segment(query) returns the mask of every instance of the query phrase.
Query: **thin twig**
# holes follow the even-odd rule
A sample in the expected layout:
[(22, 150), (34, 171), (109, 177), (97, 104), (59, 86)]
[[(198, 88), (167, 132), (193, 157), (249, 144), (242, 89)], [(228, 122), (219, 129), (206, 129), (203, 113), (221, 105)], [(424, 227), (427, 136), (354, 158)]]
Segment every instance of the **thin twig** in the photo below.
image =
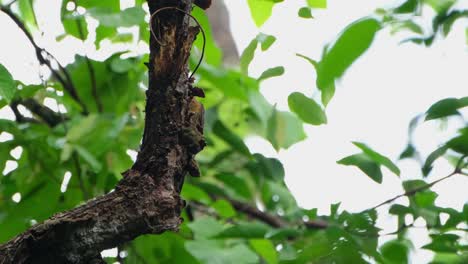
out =
[(462, 156), (457, 163), (457, 164), (454, 171), (448, 175), (432, 182), (414, 189), (405, 192), (387, 200), (369, 209), (365, 210), (366, 211), (370, 210), (374, 210), (384, 205), (389, 204), (402, 197), (410, 197), (420, 192), (428, 189), (432, 187), (438, 183), (450, 178), (458, 174), (464, 174), (461, 170), (463, 162), (466, 156)]
[[(67, 71), (49, 52), (42, 48), (37, 45), (33, 38), (31, 34), (26, 28), (23, 22), (6, 6), (0, 6), (0, 10), (9, 16), (21, 30), (25, 35), (33, 46), (35, 50), (36, 56), (40, 64), (46, 65), (52, 73), (53, 77), (57, 79), (61, 83), (63, 87), (70, 95), (82, 108), (84, 114), (87, 114), (88, 112), (86, 105), (80, 99), (71, 79), (70, 75)], [(65, 77), (65, 79), (53, 66), (52, 68), (51, 59), (55, 61), (59, 67)], [(43, 53), (49, 57), (46, 58)]]

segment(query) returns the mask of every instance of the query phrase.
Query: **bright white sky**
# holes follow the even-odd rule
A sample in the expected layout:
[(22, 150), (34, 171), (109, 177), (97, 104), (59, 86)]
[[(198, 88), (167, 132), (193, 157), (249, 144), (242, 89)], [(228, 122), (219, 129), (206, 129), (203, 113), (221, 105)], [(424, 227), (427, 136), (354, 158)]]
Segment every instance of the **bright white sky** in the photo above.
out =
[[(400, 179), (384, 169), (384, 181), (382, 185), (376, 184), (355, 168), (337, 165), (336, 161), (358, 151), (350, 141), (362, 141), (395, 161), (407, 143), (407, 126), (414, 116), (425, 111), (433, 103), (443, 98), (467, 96), (468, 70), (468, 57), (465, 30), (467, 23), (458, 21), (448, 39), (436, 41), (432, 47), (428, 48), (412, 44), (398, 44), (403, 36), (391, 36), (388, 31), (380, 32), (370, 50), (351, 67), (339, 84), (335, 96), (327, 109), (329, 124), (318, 127), (306, 126), (309, 139), (277, 154), (268, 142), (259, 138), (249, 138), (248, 144), (252, 151), (279, 158), (285, 166), (287, 183), (301, 205), (308, 208), (319, 207), (319, 212), (327, 213), (330, 203), (342, 202), (342, 208), (355, 212), (371, 207), (402, 192)], [(340, 1), (329, 0), (327, 10), (314, 10), (315, 19), (302, 19), (297, 16), (297, 11), (306, 1), (287, 1), (276, 6), (271, 19), (259, 30), (250, 18), (246, 1), (225, 0), (230, 12), (232, 32), (241, 51), (259, 31), (276, 36), (278, 40), (267, 53), (257, 53), (250, 70), (255, 77), (269, 67), (283, 65), (287, 69), (284, 76), (262, 82), (262, 91), (270, 102), (277, 103), (279, 109), (287, 110), (287, 96), (294, 91), (300, 91), (311, 96), (315, 95), (315, 74), (312, 66), (294, 55), (298, 52), (318, 60), (323, 45), (333, 40), (342, 29), (351, 22), (372, 13), (378, 7), (390, 6), (401, 1), (381, 0)], [(22, 34), (4, 14), (0, 14), (0, 23), (3, 35), (0, 52), (0, 62), (6, 66), (16, 79), (37, 83), (37, 63), (32, 49)], [(468, 177), (457, 176), (438, 185), (433, 189), (439, 192), (438, 205), (460, 208), (468, 201)], [(424, 124), (416, 132), (417, 146), (425, 156), (436, 148), (446, 137), (453, 134), (456, 124), (443, 134), (438, 130), (441, 125), (433, 122)], [(72, 50), (80, 50), (72, 39), (58, 45), (51, 42), (55, 35), (37, 36), (40, 44), (66, 64), (72, 59)], [(58, 16), (58, 0), (36, 0), (41, 23), (46, 33), (49, 27), (55, 34), (62, 29), (54, 26), (50, 19)], [(401, 179), (418, 178), (420, 174), (418, 165), (411, 161), (398, 162), (402, 172)], [(437, 162), (430, 179), (437, 179), (450, 173), (452, 168), (444, 160)], [(419, 230), (413, 232), (417, 247), (427, 242), (427, 236)], [(421, 251), (414, 257), (415, 263), (427, 263), (431, 256)], [(395, 228), (395, 223), (390, 219), (381, 219), (382, 227)], [(12, 112), (0, 109), (0, 117), (12, 118)], [(468, 1), (460, 1), (464, 6), (468, 6)], [(408, 203), (403, 197), (399, 202)]]

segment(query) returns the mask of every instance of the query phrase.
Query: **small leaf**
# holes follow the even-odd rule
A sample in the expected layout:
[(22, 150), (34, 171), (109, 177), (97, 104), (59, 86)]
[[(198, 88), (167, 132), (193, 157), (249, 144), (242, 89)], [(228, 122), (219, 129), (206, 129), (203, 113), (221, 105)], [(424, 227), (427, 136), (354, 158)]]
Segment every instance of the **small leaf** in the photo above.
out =
[(338, 161), (337, 163), (340, 164), (350, 166), (356, 166), (373, 180), (378, 183), (382, 183), (382, 172), (381, 172), (379, 164), (374, 161), (367, 156), (366, 154), (362, 153), (361, 154), (357, 154), (349, 156)]
[(305, 122), (314, 125), (319, 125), (327, 123), (327, 118), (324, 112), (320, 106), (313, 100), (307, 97), (303, 94), (298, 92), (293, 92), (295, 93), (290, 94), (288, 98), (288, 102), (290, 110), (295, 113)]
[(276, 40), (276, 37), (262, 33), (259, 33), (256, 38), (261, 45), (261, 50), (264, 51), (268, 50), (271, 46)]
[(218, 200), (212, 204), (211, 205), (212, 208), (216, 210), (216, 211), (221, 217), (226, 218), (230, 218), (235, 216), (236, 215), (236, 211), (235, 210), (229, 202), (225, 200)]
[(309, 7), (316, 8), (327, 8), (327, 0), (307, 0), (307, 3)]
[(317, 85), (319, 89), (323, 89), (332, 85), (336, 79), (340, 78), (344, 73), (370, 46), (376, 34), (381, 28), (380, 22), (372, 18), (364, 18), (353, 23), (344, 30), (333, 45), (325, 51), (319, 64), (317, 80)]
[(218, 234), (215, 238), (264, 238), (266, 234), (271, 228), (264, 224), (259, 223), (255, 222), (254, 223), (248, 222), (242, 223), (236, 223), (236, 225), (227, 228)]
[(366, 155), (377, 163), (382, 165), (386, 167), (391, 171), (397, 175), (399, 176), (400, 174), (400, 169), (388, 158), (373, 150), (366, 145), (362, 143), (358, 142), (353, 142), (353, 144), (362, 150)]
[(447, 142), (447, 147), (457, 152), (466, 156), (468, 155), (468, 127), (460, 130), (460, 135), (454, 138)]
[(419, 0), (408, 0), (393, 10), (396, 13), (402, 14), (403, 13), (411, 13), (415, 12), (418, 6), (418, 4)]
[(35, 28), (37, 27), (36, 17), (34, 12), (33, 5), (33, 0), (18, 0), (18, 7), (22, 17), (28, 26), (31, 26)]
[(199, 240), (195, 241), (187, 241), (185, 244), (186, 249), (197, 259), (202, 263), (209, 264), (226, 264), (249, 263), (259, 263), (259, 259), (257, 255), (253, 252), (246, 246), (243, 244), (238, 244), (228, 247), (223, 246), (223, 243), (213, 240)]
[(284, 67), (280, 66), (272, 68), (271, 68), (264, 71), (258, 79), (258, 81), (262, 81), (269, 78), (280, 76), (284, 74)]
[(9, 103), (14, 97), (16, 89), (15, 84), (15, 82), (8, 70), (1, 64), (0, 65), (0, 96), (4, 99)]
[(274, 264), (278, 263), (278, 254), (273, 243), (269, 240), (263, 239), (254, 239), (249, 241), (251, 247), (269, 264)]
[(267, 129), (267, 135), (266, 137), (271, 143), (276, 150), (278, 150), (281, 148), (287, 149), (294, 144), (303, 140), (307, 137), (304, 130), (303, 124), (299, 118), (293, 114), (289, 112), (282, 111), (278, 111), (274, 108), (273, 112), (268, 120)]
[[(335, 94), (335, 84), (333, 83), (326, 87), (322, 87), (318, 85), (317, 84), (317, 88), (321, 91), (321, 99), (324, 106), (326, 107)], [(313, 67), (314, 65), (314, 69), (315, 69), (317, 73), (319, 68), (319, 63), (316, 61), (304, 55), (296, 53), (296, 57), (297, 56), (304, 59), (309, 62)]]
[(432, 165), (435, 161), (436, 160), (445, 154), (449, 146), (443, 145), (432, 152), (427, 158), (422, 168), (423, 175), (426, 176), (429, 174), (432, 169)]
[(450, 98), (444, 99), (439, 101), (434, 104), (427, 110), (425, 119), (426, 121), (449, 116), (454, 115), (460, 115), (460, 114), (457, 110), (464, 107), (468, 106), (468, 97), (464, 97), (459, 99), (455, 98)]
[(401, 241), (395, 240), (394, 240), (387, 242), (381, 246), (380, 250), (382, 254), (382, 256), (389, 264), (393, 263), (396, 264), (404, 264), (408, 263), (409, 253), (409, 249), (407, 245)]
[(66, 33), (67, 33), (81, 40), (86, 40), (88, 36), (88, 25), (84, 17), (85, 16), (80, 15), (76, 16), (70, 14), (65, 16), (65, 19), (62, 19), (62, 23), (64, 27)]
[(219, 234), (223, 230), (223, 226), (221, 223), (210, 217), (202, 217), (204, 218), (199, 218), (192, 222), (188, 224), (189, 227), (195, 235), (195, 239), (209, 238), (213, 237)]
[(311, 13), (311, 8), (307, 7), (304, 7), (300, 8), (298, 12), (298, 16), (304, 18), (313, 18), (312, 11)]
[(245, 155), (246, 156), (250, 157), (252, 155), (242, 139), (227, 128), (221, 121), (217, 120), (213, 126), (213, 133), (227, 143), (236, 150), (240, 153)]
[(264, 0), (248, 0), (248, 5), (250, 9), (251, 15), (257, 27), (259, 27), (263, 25), (268, 19), (272, 14), (272, 10), (275, 3), (274, 1)]
[(94, 155), (84, 148), (76, 145), (73, 147), (82, 158), (90, 165), (94, 172), (99, 172), (102, 168), (102, 164), (93, 156)]
[(249, 44), (244, 50), (240, 58), (240, 66), (242, 73), (247, 74), (248, 74), (248, 68), (250, 64), (254, 57), (255, 51), (258, 45), (258, 43), (257, 39), (253, 39)]

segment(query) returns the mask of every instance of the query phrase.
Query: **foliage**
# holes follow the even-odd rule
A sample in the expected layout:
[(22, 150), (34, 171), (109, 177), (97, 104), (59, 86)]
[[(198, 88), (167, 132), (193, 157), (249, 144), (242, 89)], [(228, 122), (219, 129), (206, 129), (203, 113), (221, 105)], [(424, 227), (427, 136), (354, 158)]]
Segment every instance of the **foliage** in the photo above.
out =
[[(327, 124), (326, 107), (335, 94), (335, 83), (371, 45), (373, 40), (382, 28), (390, 28), (395, 32), (410, 30), (415, 36), (405, 40), (430, 46), (438, 35), (447, 36), (456, 20), (467, 17), (467, 11), (452, 8), (456, 1), (409, 0), (394, 8), (377, 10), (372, 16), (358, 20), (346, 27), (334, 41), (325, 47), (320, 60), (316, 61), (304, 55), (297, 54), (311, 63), (317, 73), (316, 90), (321, 93), (321, 103), (296, 91), (287, 98), (291, 111), (279, 111), (264, 98), (259, 89), (262, 80), (282, 75), (286, 69), (274, 64), (257, 78), (249, 75), (249, 67), (257, 51), (266, 52), (275, 44), (275, 37), (260, 32), (243, 51), (239, 67), (229, 68), (222, 66), (220, 49), (215, 45), (206, 14), (196, 7), (194, 14), (207, 33), (206, 58), (196, 74), (196, 85), (204, 89), (206, 96), (202, 101), (206, 107), (205, 130), (208, 146), (197, 158), (201, 166), (202, 178), (191, 178), (184, 184), (182, 195), (189, 205), (183, 213), (185, 220), (179, 233), (140, 237), (120, 248), (127, 253), (120, 256), (130, 263), (368, 263), (410, 263), (411, 238), (405, 234), (414, 224), (406, 219), (424, 219), (432, 241), (423, 248), (435, 252), (434, 263), (466, 263), (468, 258), (466, 241), (460, 233), (468, 220), (468, 205), (461, 211), (436, 206), (437, 193), (430, 189), (436, 182), (429, 183), (422, 179), (401, 182), (410, 205), (394, 203), (387, 211), (378, 211), (397, 218), (395, 238), (382, 244), (377, 241), (382, 234), (376, 226), (378, 217), (377, 207), (354, 214), (340, 209), (338, 204), (331, 205), (330, 215), (317, 215), (317, 210), (300, 208), (284, 182), (284, 168), (279, 160), (251, 152), (244, 142), (246, 136), (255, 135), (265, 138), (276, 150), (285, 149), (305, 138), (304, 124), (323, 125)], [(6, 68), (0, 64), (0, 106), (14, 109), (28, 99), (33, 99), (41, 105), (47, 100), (54, 101), (67, 111), (59, 113), (58, 124), (50, 123), (43, 113), (34, 111), (31, 120), (18, 114), (17, 121), (0, 119), (0, 131), (11, 135), (13, 139), (0, 143), (0, 168), (4, 168), (7, 161), (16, 163), (18, 167), (0, 178), (0, 242), (4, 242), (20, 232), (60, 211), (72, 208), (90, 198), (109, 192), (121, 178), (121, 173), (131, 166), (132, 160), (127, 154), (129, 150), (138, 151), (144, 120), (143, 110), (147, 79), (145, 63), (149, 57), (145, 54), (135, 55), (131, 45), (148, 43), (149, 31), (143, 7), (145, 1), (137, 0), (133, 7), (122, 10), (118, 1), (84, 1), (64, 0), (61, 11), (64, 34), (55, 37), (60, 44), (66, 36), (93, 42), (97, 51), (105, 49), (104, 42), (130, 44), (99, 61), (78, 54), (73, 63), (64, 66), (83, 104), (77, 101), (55, 75), (45, 78), (41, 84), (27, 85), (13, 78)], [(466, 174), (468, 150), (468, 127), (461, 127), (459, 133), (427, 157), (421, 169), (428, 176), (437, 159), (444, 157), (454, 162), (454, 174)], [(382, 184), (381, 166), (400, 176), (400, 170), (393, 161), (362, 143), (353, 142), (362, 152), (340, 159), (339, 164), (356, 166), (377, 183)], [(465, 97), (443, 99), (429, 108), (424, 116), (426, 122), (463, 116), (459, 111), (468, 105)], [(247, 0), (253, 19), (258, 27), (267, 22), (279, 0)], [(32, 32), (38, 30), (34, 12), (34, 1), (20, 0), (13, 4), (16, 14)], [(428, 32), (414, 20), (424, 5), (434, 9), (432, 29)], [(307, 0), (297, 15), (312, 19), (315, 8), (327, 8), (326, 0)], [(411, 141), (401, 157), (418, 159)], [(95, 38), (89, 34), (90, 21), (98, 21)], [(137, 33), (123, 34), (117, 29), (137, 27)], [(22, 148), (20, 157), (11, 156), (14, 148)], [(422, 118), (418, 118), (411, 126), (410, 133)], [(194, 52), (192, 63), (198, 59), (199, 52)], [(10, 198), (19, 194), (21, 199), (15, 202)], [(195, 49), (200, 51), (201, 43), (197, 40)], [(442, 221), (442, 214), (448, 215), (448, 220)], [(84, 11), (78, 12), (76, 2)], [(110, 264), (116, 259), (108, 258)]]

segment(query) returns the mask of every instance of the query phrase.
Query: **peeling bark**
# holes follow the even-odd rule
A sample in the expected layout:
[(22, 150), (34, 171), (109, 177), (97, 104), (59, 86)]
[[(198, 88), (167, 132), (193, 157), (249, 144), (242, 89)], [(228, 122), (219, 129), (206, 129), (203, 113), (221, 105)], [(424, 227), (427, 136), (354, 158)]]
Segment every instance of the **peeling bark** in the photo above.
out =
[[(193, 98), (192, 85), (193, 80), (189, 79), (187, 62), (193, 42), (200, 29), (190, 25), (189, 16), (173, 9), (168, 9), (159, 13), (152, 26), (159, 28), (161, 47), (151, 35), (150, 45), (149, 86), (147, 93), (145, 127), (141, 148), (134, 166), (125, 173), (113, 192), (89, 201), (85, 204), (69, 211), (58, 213), (42, 223), (38, 224), (4, 244), (0, 246), (0, 263), (104, 263), (100, 255), (101, 250), (114, 247), (144, 234), (159, 234), (167, 230), (177, 231), (182, 221), (180, 214), (185, 204), (179, 195), (186, 173), (197, 174), (194, 170), (194, 155), (204, 147), (202, 123), (203, 107)], [(148, 0), (150, 13), (167, 6), (174, 6), (190, 14), (192, 7), (192, 0)], [(201, 107), (196, 113), (193, 109), (193, 103)]]

